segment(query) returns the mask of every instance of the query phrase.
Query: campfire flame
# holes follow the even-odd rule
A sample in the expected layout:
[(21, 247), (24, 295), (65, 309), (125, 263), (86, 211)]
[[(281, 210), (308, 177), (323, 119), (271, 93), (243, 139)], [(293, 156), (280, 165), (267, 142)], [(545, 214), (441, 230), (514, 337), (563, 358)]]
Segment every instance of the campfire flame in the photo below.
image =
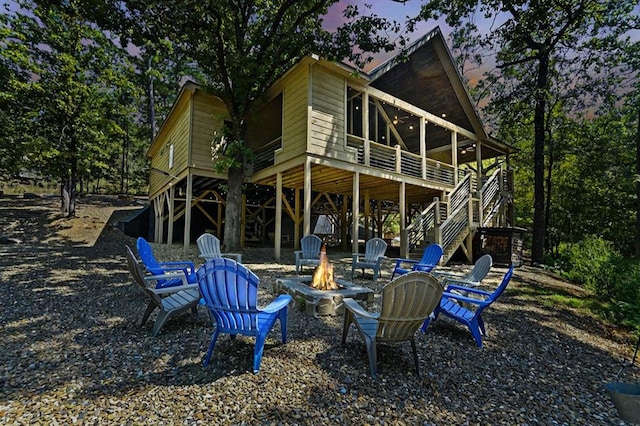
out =
[(335, 290), (339, 288), (334, 279), (333, 270), (333, 265), (329, 261), (326, 252), (326, 243), (323, 243), (321, 249), (319, 258), (320, 262), (319, 266), (314, 271), (311, 283), (311, 287), (321, 290)]

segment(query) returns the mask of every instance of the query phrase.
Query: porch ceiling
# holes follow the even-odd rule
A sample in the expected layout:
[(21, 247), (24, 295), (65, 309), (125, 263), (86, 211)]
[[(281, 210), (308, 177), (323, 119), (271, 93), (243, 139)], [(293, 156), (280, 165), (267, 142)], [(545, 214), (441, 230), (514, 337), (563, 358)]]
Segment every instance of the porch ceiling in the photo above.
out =
[[(312, 191), (324, 193), (346, 195), (352, 196), (353, 191), (353, 184), (354, 172), (322, 165), (312, 165), (311, 174)], [(365, 196), (363, 192), (368, 190), (370, 199), (399, 202), (400, 182), (382, 178), (376, 176), (360, 173), (359, 184), (361, 197)], [(434, 197), (439, 195), (440, 191), (414, 185), (406, 184), (406, 198), (409, 203), (416, 203), (429, 201)], [(282, 185), (286, 188), (304, 189), (304, 166), (298, 166), (282, 172)], [(252, 182), (258, 184), (272, 186), (276, 186), (276, 176), (272, 175)]]

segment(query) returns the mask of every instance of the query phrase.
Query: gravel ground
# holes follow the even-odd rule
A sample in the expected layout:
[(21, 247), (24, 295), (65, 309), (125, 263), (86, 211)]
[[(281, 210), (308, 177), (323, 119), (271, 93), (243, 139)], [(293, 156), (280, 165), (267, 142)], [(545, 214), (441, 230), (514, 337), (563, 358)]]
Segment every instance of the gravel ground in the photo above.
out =
[[(101, 220), (100, 214), (84, 216), (85, 222), (65, 221), (54, 213), (55, 200), (0, 198), (0, 236), (21, 239), (21, 244), (0, 244), (0, 284), (4, 293), (0, 301), (0, 421), (5, 424), (290, 424), (554, 425), (623, 425), (603, 385), (613, 379), (625, 359), (629, 361), (634, 341), (622, 332), (553, 302), (551, 293), (580, 294), (580, 290), (528, 266), (519, 268), (503, 297), (484, 314), (488, 334), (483, 350), (476, 347), (468, 330), (442, 317), (424, 334), (416, 334), (422, 377), (415, 377), (410, 344), (378, 345), (378, 381), (369, 377), (365, 345), (353, 328), (345, 346), (340, 345), (342, 317), (315, 318), (290, 308), (288, 344), (280, 344), (278, 327), (269, 335), (259, 374), (251, 374), (253, 343), (251, 338), (221, 336), (208, 368), (200, 366), (213, 329), (204, 309), (169, 320), (157, 338), (150, 337), (151, 321), (142, 328), (139, 323), (146, 304), (145, 296), (132, 282), (126, 269), (124, 246), (136, 243), (109, 224), (128, 213), (124, 205), (79, 204), (79, 212), (109, 212), (107, 225), (95, 240), (86, 238)], [(265, 305), (273, 298), (270, 287), (277, 277), (294, 276), (293, 248), (284, 248), (281, 262), (274, 262), (271, 249), (250, 249), (243, 251), (243, 262), (261, 277), (260, 302)], [(160, 260), (198, 259), (195, 245), (186, 254), (181, 247), (153, 246)], [(348, 276), (348, 254), (330, 252), (338, 277)], [(390, 261), (377, 284), (359, 274), (355, 281), (379, 291), (390, 277)], [(494, 268), (485, 285), (496, 286), (506, 269)], [(453, 268), (467, 271), (468, 265)]]

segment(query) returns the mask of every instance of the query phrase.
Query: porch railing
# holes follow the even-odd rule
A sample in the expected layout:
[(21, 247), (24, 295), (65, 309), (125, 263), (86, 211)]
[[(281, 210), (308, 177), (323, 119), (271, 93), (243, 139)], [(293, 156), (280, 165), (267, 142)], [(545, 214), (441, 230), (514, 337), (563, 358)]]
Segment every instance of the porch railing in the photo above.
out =
[(456, 169), (451, 165), (427, 158), (423, 159), (420, 155), (412, 153), (402, 150), (400, 146), (391, 147), (371, 141), (367, 141), (355, 136), (349, 135), (347, 138), (347, 145), (357, 150), (357, 158), (358, 164), (402, 174), (405, 175), (433, 181), (437, 183), (453, 186), (455, 183), (455, 177)]
[(253, 152), (253, 161), (249, 170), (250, 174), (253, 174), (261, 170), (265, 169), (274, 165), (275, 163), (275, 150), (282, 148), (282, 137), (278, 137), (278, 138), (270, 142), (263, 147)]

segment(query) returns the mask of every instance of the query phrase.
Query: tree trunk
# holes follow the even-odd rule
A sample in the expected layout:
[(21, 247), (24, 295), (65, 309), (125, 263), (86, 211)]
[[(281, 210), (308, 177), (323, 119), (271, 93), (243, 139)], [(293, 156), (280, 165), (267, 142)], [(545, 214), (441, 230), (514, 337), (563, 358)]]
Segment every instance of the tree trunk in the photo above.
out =
[(229, 252), (236, 252), (240, 247), (242, 204), (242, 190), (244, 178), (244, 168), (233, 167), (228, 170), (228, 189), (226, 202), (223, 250)]
[(549, 230), (552, 224), (551, 215), (551, 206), (552, 184), (552, 173), (554, 161), (554, 145), (552, 136), (549, 130), (548, 148), (549, 146), (548, 155), (546, 182), (545, 207), (545, 212), (544, 216), (545, 222), (545, 239), (544, 250), (548, 253), (555, 242), (550, 240), (554, 237), (549, 235)]
[(547, 52), (541, 51), (539, 56), (538, 73), (536, 85), (534, 125), (534, 210), (533, 227), (532, 250), (531, 260), (533, 265), (540, 265), (543, 261), (544, 250), (545, 224), (544, 209), (545, 205), (544, 180), (545, 116), (548, 78), (549, 56)]

